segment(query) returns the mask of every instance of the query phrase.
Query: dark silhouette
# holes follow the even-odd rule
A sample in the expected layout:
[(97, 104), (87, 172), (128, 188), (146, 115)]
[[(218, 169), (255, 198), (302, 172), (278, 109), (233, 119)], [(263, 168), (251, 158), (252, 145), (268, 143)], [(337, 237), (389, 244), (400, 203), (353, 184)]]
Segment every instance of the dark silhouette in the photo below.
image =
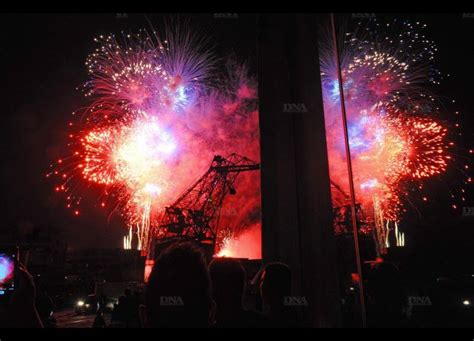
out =
[(107, 326), (103, 313), (101, 308), (99, 308), (96, 314), (93, 324), (93, 328), (106, 328)]
[(126, 327), (128, 322), (128, 312), (127, 299), (125, 295), (123, 295), (119, 297), (118, 302), (114, 307), (111, 318), (111, 326), (114, 327)]
[(291, 296), (292, 282), (292, 274), (290, 269), (286, 264), (276, 262), (274, 263), (270, 263), (265, 266), (261, 276), (260, 291), (263, 303), (263, 312), (268, 320), (267, 326), (276, 328), (295, 327), (299, 326), (297, 313), (294, 307), (288, 304), (287, 299)]
[(106, 309), (107, 297), (104, 293), (101, 293), (98, 297), (98, 305), (99, 309), (97, 310), (101, 310), (104, 311)]
[(44, 327), (47, 328), (56, 328), (56, 321), (54, 317), (53, 318), (54, 306), (53, 301), (46, 291), (41, 291), (41, 292), (36, 299), (36, 305), (38, 313)]
[(379, 262), (370, 270), (366, 278), (367, 283), (366, 286), (368, 327), (408, 327), (407, 322), (403, 315), (404, 301), (404, 296), (400, 281), (400, 276), (398, 268), (390, 262)]
[(140, 296), (139, 292), (135, 290), (132, 295), (132, 293), (131, 292), (128, 298), (129, 316), (128, 327), (135, 328), (141, 327), (140, 326), (139, 312), (140, 300)]
[(216, 316), (216, 323), (215, 327), (220, 328), (230, 327), (235, 328), (260, 327), (264, 325), (264, 316), (256, 312), (244, 310), (242, 303), (242, 299), (245, 289), (246, 274), (244, 269), (238, 260), (226, 258), (220, 258), (212, 261), (209, 267), (209, 270), (212, 282), (213, 294), (214, 299), (217, 305)]
[(146, 311), (144, 325), (148, 327), (208, 327), (213, 319), (214, 303), (211, 297), (211, 283), (205, 259), (201, 251), (191, 243), (178, 243), (172, 245), (161, 253), (150, 275), (146, 291)]
[(33, 278), (23, 266), (19, 265), (16, 273), (18, 285), (9, 302), (0, 307), (0, 326), (4, 328), (8, 327), (13, 328), (43, 328), (43, 325), (37, 311), (35, 302), (36, 294), (36, 288)]

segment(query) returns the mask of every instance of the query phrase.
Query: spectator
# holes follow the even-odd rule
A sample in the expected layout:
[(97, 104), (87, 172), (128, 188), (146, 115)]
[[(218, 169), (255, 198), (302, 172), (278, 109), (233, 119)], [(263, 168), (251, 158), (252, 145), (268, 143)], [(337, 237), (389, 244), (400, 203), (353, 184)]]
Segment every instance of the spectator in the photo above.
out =
[(126, 326), (129, 328), (135, 328), (140, 327), (140, 322), (138, 313), (139, 311), (140, 302), (139, 293), (135, 290), (132, 295), (132, 292), (129, 288), (125, 290), (126, 304)]
[(19, 328), (43, 328), (43, 326), (35, 305), (36, 290), (33, 278), (20, 264), (16, 273), (18, 284), (17, 288), (12, 296), (10, 301), (4, 306), (0, 312), (0, 326), (4, 328), (8, 327)]
[(399, 271), (396, 266), (388, 262), (378, 262), (372, 269), (367, 276), (366, 295), (368, 298), (367, 303), (368, 323), (369, 327), (401, 327), (408, 326), (408, 322), (403, 315), (404, 301), (404, 296), (400, 281)]
[(128, 310), (126, 296), (122, 295), (121, 297), (120, 295), (118, 302), (114, 307), (111, 318), (111, 327), (126, 327), (127, 325), (127, 316)]
[(104, 293), (100, 293), (98, 297), (98, 305), (99, 309), (98, 310), (104, 311), (106, 308), (107, 301), (107, 297)]
[(213, 297), (217, 305), (216, 314), (216, 327), (221, 328), (230, 327), (234, 328), (259, 327), (263, 325), (263, 316), (255, 312), (243, 310), (242, 299), (245, 289), (245, 279), (246, 275), (244, 269), (238, 260), (225, 258), (221, 258), (213, 260), (209, 267), (210, 276), (212, 281)]
[(53, 301), (46, 291), (41, 291), (41, 292), (36, 299), (36, 305), (38, 313), (44, 327), (47, 328), (56, 328), (56, 321), (53, 317), (54, 307)]
[(285, 264), (276, 262), (267, 264), (264, 269), (261, 276), (260, 290), (263, 303), (263, 313), (268, 319), (268, 327), (276, 327), (280, 328), (289, 327), (297, 327), (299, 326), (297, 314), (293, 307), (286, 304), (285, 301), (291, 295), (292, 283), (292, 276), (290, 268)]
[(106, 328), (107, 326), (105, 319), (103, 315), (102, 308), (99, 308), (96, 314), (96, 316), (93, 323), (93, 328)]
[(215, 304), (211, 297), (211, 284), (205, 259), (201, 251), (189, 243), (178, 243), (170, 246), (160, 255), (150, 275), (146, 291), (146, 305), (144, 315), (142, 310), (143, 323), (144, 327), (209, 327), (213, 322)]

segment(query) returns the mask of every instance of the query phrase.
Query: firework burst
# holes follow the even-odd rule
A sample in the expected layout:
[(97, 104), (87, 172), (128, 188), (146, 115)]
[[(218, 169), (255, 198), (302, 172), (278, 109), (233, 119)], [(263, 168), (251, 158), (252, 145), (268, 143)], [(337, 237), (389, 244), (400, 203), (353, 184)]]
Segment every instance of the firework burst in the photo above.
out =
[[(163, 40), (155, 33), (151, 35), (144, 31), (134, 35), (125, 35), (119, 40), (113, 35), (96, 37), (97, 47), (85, 62), (90, 78), (84, 85), (84, 91), (91, 104), (82, 112), (80, 120), (70, 124), (71, 128), (68, 156), (59, 160), (48, 175), (61, 179), (55, 187), (57, 192), (65, 193), (68, 207), (78, 216), (85, 185), (98, 187), (102, 193), (99, 198), (102, 207), (110, 207), (110, 212), (122, 215), (131, 231), (124, 239), (124, 246), (130, 249), (134, 235), (139, 238), (135, 241), (137, 248), (146, 251), (152, 235), (158, 233), (154, 228), (164, 208), (198, 176), (206, 169), (214, 154), (242, 153), (258, 161), (258, 121), (255, 84), (244, 67), (234, 63), (218, 67), (215, 56), (206, 40), (198, 35), (168, 30)], [(243, 178), (244, 192), (251, 203), (242, 214), (254, 216), (259, 209), (258, 177), (249, 175), (252, 179)], [(219, 82), (219, 88), (212, 85)]]
[[(398, 225), (406, 209), (406, 203), (410, 201), (409, 194), (412, 188), (421, 189), (423, 180), (436, 177), (446, 172), (452, 160), (451, 149), (453, 143), (449, 141), (447, 125), (441, 121), (443, 111), (439, 102), (430, 90), (439, 84), (443, 76), (432, 66), (438, 47), (423, 34), (426, 25), (395, 21), (384, 24), (374, 18), (366, 26), (360, 25), (357, 30), (344, 36), (341, 53), (341, 68), (343, 80), (344, 97), (348, 119), (349, 142), (354, 173), (356, 200), (361, 203), (367, 213), (375, 211), (374, 227), (384, 230), (393, 225), (404, 244), (404, 237), (398, 231)], [(331, 180), (338, 184), (334, 188), (348, 192), (348, 184), (336, 179), (347, 179), (347, 173), (340, 106), (339, 84), (331, 46), (324, 47), (324, 42), (321, 51), (321, 69)]]

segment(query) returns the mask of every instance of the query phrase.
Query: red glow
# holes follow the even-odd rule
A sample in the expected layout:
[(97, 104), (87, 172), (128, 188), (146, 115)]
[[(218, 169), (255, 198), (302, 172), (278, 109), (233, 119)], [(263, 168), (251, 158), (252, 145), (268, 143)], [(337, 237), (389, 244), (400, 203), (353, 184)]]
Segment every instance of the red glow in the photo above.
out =
[(152, 260), (147, 259), (145, 262), (144, 277), (144, 282), (147, 283), (148, 283), (148, 280), (153, 268), (155, 262)]
[[(181, 47), (181, 40), (175, 41), (171, 49), (166, 48), (168, 43), (157, 36), (136, 34), (121, 41), (112, 35), (95, 39), (99, 46), (85, 61), (90, 78), (83, 87), (90, 102), (78, 120), (67, 124), (72, 128), (68, 134), (69, 155), (58, 161), (66, 175), (60, 175), (61, 187), (56, 187), (68, 194), (68, 205), (79, 206), (87, 190), (102, 191), (96, 207), (107, 208), (121, 216), (134, 237), (138, 237), (137, 248), (146, 253), (150, 237), (159, 235), (156, 231), (163, 210), (208, 167), (208, 162), (216, 155), (240, 154), (258, 162), (259, 152), (257, 97), (257, 84), (246, 68), (235, 63), (221, 73), (215, 75), (212, 53), (190, 34)], [(232, 231), (229, 253), (251, 258), (260, 257), (260, 239), (254, 241), (254, 229), (260, 231), (259, 213), (260, 209), (260, 174), (242, 174), (237, 185), (238, 195), (227, 197), (222, 209), (220, 225)], [(223, 88), (208, 86), (212, 79), (221, 79)], [(79, 209), (73, 215), (79, 215)]]
[(245, 258), (252, 259), (261, 259), (261, 230), (259, 225), (257, 225), (243, 232), (235, 238), (224, 239), (223, 245), (221, 249), (216, 256), (217, 257)]

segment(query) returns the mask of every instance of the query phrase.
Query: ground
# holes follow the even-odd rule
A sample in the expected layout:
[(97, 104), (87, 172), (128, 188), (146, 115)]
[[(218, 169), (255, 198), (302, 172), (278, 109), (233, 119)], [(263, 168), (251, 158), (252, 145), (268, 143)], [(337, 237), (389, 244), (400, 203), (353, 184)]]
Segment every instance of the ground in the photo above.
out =
[[(54, 313), (54, 316), (57, 321), (57, 328), (91, 328), (93, 324), (95, 318), (95, 314), (85, 315), (77, 315), (73, 309), (66, 310), (60, 311)], [(107, 325), (111, 324), (110, 323), (110, 314), (104, 315)]]

